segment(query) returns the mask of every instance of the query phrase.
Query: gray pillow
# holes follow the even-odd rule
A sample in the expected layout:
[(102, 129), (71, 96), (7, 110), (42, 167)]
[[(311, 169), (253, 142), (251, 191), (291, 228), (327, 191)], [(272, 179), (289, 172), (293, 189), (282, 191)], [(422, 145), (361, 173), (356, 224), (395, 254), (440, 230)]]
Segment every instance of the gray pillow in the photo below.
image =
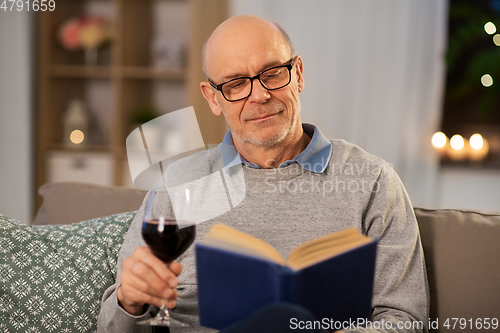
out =
[(34, 225), (55, 224), (68, 224), (82, 221), (94, 218), (131, 211), (138, 210), (147, 192), (131, 188), (119, 187), (111, 187), (92, 184), (69, 182), (62, 182), (58, 183), (51, 183), (45, 184), (40, 187), (38, 192), (43, 198), (43, 203), (38, 211), (33, 223)]
[(124, 237), (136, 213), (129, 212), (68, 225), (29, 226), (0, 214), (0, 332), (25, 332), (38, 333), (45, 332), (80, 333), (95, 332), (97, 328), (97, 318), (100, 311), (102, 293), (116, 280), (116, 266), (118, 254), (123, 242)]

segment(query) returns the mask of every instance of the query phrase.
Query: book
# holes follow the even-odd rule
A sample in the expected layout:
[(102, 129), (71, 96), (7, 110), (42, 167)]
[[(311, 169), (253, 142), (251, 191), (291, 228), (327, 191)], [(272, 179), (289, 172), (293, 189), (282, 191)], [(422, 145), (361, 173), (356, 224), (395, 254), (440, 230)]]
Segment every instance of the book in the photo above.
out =
[(361, 234), (357, 229), (351, 228), (330, 234), (305, 242), (294, 249), (286, 261), (274, 247), (264, 241), (218, 222), (205, 235), (203, 243), (195, 243), (198, 286), (199, 316), (201, 325), (212, 328), (221, 329), (244, 319), (264, 306), (277, 302), (295, 303), (308, 309), (318, 320), (340, 321), (370, 318), (377, 240)]

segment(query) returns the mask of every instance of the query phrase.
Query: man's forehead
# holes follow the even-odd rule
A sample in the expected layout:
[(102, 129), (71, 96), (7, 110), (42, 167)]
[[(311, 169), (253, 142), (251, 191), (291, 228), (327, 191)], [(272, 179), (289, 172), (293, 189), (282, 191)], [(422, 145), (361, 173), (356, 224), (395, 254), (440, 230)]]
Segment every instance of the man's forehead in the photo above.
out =
[(280, 65), (289, 60), (290, 56), (288, 49), (282, 42), (276, 40), (267, 42), (263, 41), (254, 43), (247, 43), (229, 44), (211, 53), (207, 60), (207, 64), (211, 77), (221, 79), (228, 78), (228, 79), (239, 76), (252, 76), (263, 70), (273, 66)]
[(205, 58), (206, 64), (212, 77), (233, 76), (242, 74), (244, 76), (248, 75), (249, 67), (253, 70), (262, 70), (273, 65), (282, 63), (288, 55), (287, 48), (288, 49), (280, 30), (271, 22), (259, 18), (251, 17), (232, 18), (225, 22), (214, 31), (207, 44)]
[(281, 65), (288, 60), (276, 54), (270, 54), (265, 57), (252, 58), (251, 57), (243, 58), (234, 58), (235, 61), (230, 61), (222, 62), (224, 66), (214, 66), (214, 70), (212, 72), (214, 76), (222, 80), (228, 80), (236, 77), (247, 76), (252, 76), (270, 67)]

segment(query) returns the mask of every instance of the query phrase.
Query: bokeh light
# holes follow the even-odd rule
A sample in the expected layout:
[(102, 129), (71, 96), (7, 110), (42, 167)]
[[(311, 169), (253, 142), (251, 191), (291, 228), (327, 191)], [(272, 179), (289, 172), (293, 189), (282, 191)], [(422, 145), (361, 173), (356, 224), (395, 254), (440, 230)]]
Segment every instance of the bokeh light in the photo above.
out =
[(470, 145), (472, 148), (477, 150), (482, 148), (483, 146), (483, 138), (480, 134), (476, 133), (471, 136), (469, 141)]
[(455, 150), (459, 150), (463, 149), (465, 144), (464, 141), (463, 137), (460, 135), (456, 134), (451, 137), (450, 142), (451, 147)]
[(445, 146), (447, 141), (447, 139), (446, 135), (442, 132), (437, 132), (433, 135), (432, 140), (432, 145), (436, 148), (441, 148)]
[(486, 74), (481, 77), (481, 83), (486, 87), (490, 87), (493, 83), (493, 78), (488, 74)]
[(70, 140), (75, 144), (79, 144), (83, 142), (84, 138), (84, 133), (80, 130), (73, 130), (70, 135)]
[(490, 34), (490, 35), (495, 33), (496, 31), (496, 26), (491, 22), (489, 22), (484, 25), (484, 30), (485, 28), (486, 33)]
[(493, 38), (493, 41), (496, 46), (500, 46), (500, 34), (496, 34)]

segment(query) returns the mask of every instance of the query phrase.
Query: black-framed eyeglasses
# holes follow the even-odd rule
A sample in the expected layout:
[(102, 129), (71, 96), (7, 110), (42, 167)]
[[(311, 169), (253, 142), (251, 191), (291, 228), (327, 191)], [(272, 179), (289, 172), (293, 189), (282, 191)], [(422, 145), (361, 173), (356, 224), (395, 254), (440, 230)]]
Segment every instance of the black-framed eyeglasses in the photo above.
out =
[(253, 80), (257, 79), (264, 88), (268, 90), (276, 90), (287, 86), (291, 81), (291, 69), (293, 68), (295, 57), (292, 57), (286, 64), (265, 69), (255, 76), (251, 77), (241, 77), (235, 78), (217, 85), (210, 79), (207, 80), (213, 88), (220, 91), (225, 99), (230, 102), (235, 102), (246, 98), (251, 95), (253, 88)]

